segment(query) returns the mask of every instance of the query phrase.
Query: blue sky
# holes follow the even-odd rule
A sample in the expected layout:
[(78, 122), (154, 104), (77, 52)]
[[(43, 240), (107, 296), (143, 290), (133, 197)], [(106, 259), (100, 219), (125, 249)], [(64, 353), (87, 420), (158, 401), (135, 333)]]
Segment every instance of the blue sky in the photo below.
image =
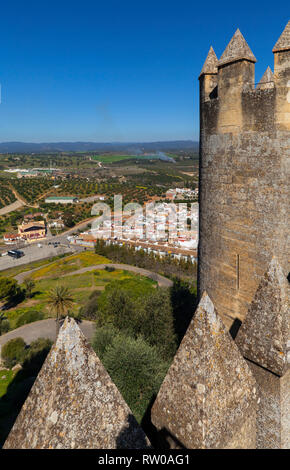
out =
[(157, 140), (198, 139), (198, 76), (211, 44), (219, 58), (237, 28), (243, 33), (258, 61), (256, 65), (256, 82), (260, 79), (268, 64), (273, 69), (273, 55), (271, 50), (289, 19), (285, 1), (276, 0), (275, 4), (265, 1), (237, 1), (233, 10), (233, 2), (198, 2), (182, 0), (172, 2), (160, 0), (150, 1), (85, 0), (31, 1), (2, 2), (1, 11), (0, 44), (0, 80), (2, 91), (0, 110), (0, 141), (50, 142), (55, 141), (148, 141)]

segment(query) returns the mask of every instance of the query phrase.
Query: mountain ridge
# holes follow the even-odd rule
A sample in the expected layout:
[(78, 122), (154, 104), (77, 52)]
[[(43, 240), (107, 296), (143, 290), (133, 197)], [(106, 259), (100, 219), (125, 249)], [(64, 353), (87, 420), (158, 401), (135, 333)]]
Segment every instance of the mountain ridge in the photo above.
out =
[(36, 143), (12, 141), (10, 142), (0, 142), (0, 153), (37, 152), (58, 152), (109, 151), (125, 151), (133, 154), (146, 152), (147, 151), (159, 151), (185, 150), (198, 151), (199, 144), (197, 141), (187, 140), (177, 140), (173, 141), (138, 142), (89, 142), (80, 141), (72, 142), (65, 142)]

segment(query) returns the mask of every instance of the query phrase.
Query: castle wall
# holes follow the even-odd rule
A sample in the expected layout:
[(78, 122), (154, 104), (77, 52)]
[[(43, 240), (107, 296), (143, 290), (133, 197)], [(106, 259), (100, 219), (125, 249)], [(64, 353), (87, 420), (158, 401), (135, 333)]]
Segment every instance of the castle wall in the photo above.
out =
[(203, 85), (201, 81), (200, 180), (200, 201), (198, 291), (200, 296), (205, 289), (213, 301), (228, 329), (235, 318), (244, 319), (249, 306), (261, 278), (274, 253), (287, 272), (287, 223), (289, 200), (289, 186), (287, 172), (287, 158), (289, 154), (290, 131), (286, 109), (290, 112), (290, 104), (287, 100), (287, 80), (289, 69), (285, 72), (284, 68), (288, 63), (283, 56), (279, 63), (279, 71), (275, 76), (275, 86), (270, 89), (254, 89), (254, 64), (244, 60), (239, 61), (220, 67), (218, 73), (218, 97), (204, 100)]

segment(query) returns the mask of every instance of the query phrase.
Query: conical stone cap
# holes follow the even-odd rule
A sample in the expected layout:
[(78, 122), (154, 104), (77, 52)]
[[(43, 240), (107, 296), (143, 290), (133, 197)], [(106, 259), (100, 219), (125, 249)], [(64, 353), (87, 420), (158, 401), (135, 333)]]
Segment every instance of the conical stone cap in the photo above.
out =
[(284, 375), (289, 366), (287, 359), (287, 343), (290, 348), (290, 339), (289, 284), (276, 258), (273, 258), (271, 262), (268, 270), (261, 281), (251, 304), (245, 320), (238, 333), (236, 339), (236, 343), (244, 357), (267, 369), (280, 376)]
[(50, 352), (28, 396), (4, 445), (6, 449), (19, 448), (24, 449), (74, 449), (78, 448), (110, 449), (119, 448), (140, 449), (148, 447), (148, 441), (132, 414), (128, 406), (74, 320), (67, 317), (59, 332), (57, 340)]
[(218, 62), (218, 60), (213, 48), (211, 46), (208, 53), (207, 57), (202, 68), (201, 72), (199, 76), (200, 77), (205, 74), (217, 74), (218, 72), (217, 66)]
[(218, 62), (218, 66), (224, 65), (228, 63), (234, 62), (238, 60), (244, 59), (248, 60), (252, 62), (256, 62), (256, 59), (239, 29), (237, 30), (229, 43), (226, 48)]
[(285, 50), (290, 49), (290, 20), (289, 20), (284, 30), (272, 50), (272, 52), (277, 52)]
[(268, 66), (261, 79), (258, 85), (257, 84), (257, 89), (266, 89), (273, 88), (274, 84), (274, 77), (270, 67)]
[(257, 401), (255, 380), (248, 366), (222, 322), (216, 311), (212, 302), (205, 291), (197, 309), (166, 376), (162, 384), (151, 412), (152, 422), (159, 429), (165, 429), (184, 446), (190, 449), (203, 448), (224, 448), (233, 437), (241, 428), (246, 420), (255, 415)]

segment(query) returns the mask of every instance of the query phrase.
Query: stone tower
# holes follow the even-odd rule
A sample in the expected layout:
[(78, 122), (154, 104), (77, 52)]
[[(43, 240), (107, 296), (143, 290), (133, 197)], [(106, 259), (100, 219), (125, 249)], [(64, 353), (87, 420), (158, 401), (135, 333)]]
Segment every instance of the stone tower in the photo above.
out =
[(235, 319), (244, 319), (258, 285), (274, 254), (277, 258), (286, 276), (289, 271), (287, 265), (289, 249), (288, 227), (289, 205), (289, 172), (287, 168), (290, 152), (290, 20), (274, 48), (274, 75), (268, 67), (259, 85), (255, 87), (255, 65), (256, 59), (240, 31), (236, 32), (219, 60), (211, 48), (200, 75), (200, 207), (198, 285), (199, 297), (206, 289), (228, 329)]

